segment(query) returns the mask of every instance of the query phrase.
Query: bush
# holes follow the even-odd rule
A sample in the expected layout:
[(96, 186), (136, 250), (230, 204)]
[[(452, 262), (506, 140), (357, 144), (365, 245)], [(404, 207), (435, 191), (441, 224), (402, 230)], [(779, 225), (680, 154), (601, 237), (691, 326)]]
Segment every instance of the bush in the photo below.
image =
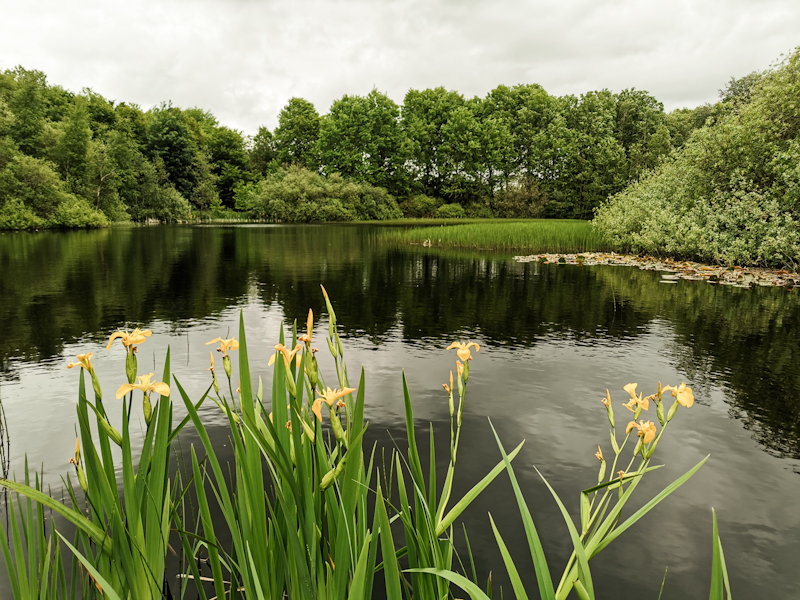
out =
[(796, 100), (800, 95), (800, 51), (796, 51), (783, 65), (765, 76), (752, 92), (751, 101), (723, 114), (714, 126), (695, 130), (684, 148), (644, 178), (611, 198), (598, 209), (595, 220), (596, 227), (619, 249), (655, 254), (667, 254), (727, 264), (797, 267), (800, 262), (800, 122)]
[(433, 198), (425, 195), (418, 195), (408, 199), (401, 204), (401, 208), (403, 215), (407, 218), (434, 218), (440, 202)]
[(468, 205), (465, 211), (468, 218), (481, 218), (490, 219), (495, 217), (495, 216), (491, 208), (488, 204), (480, 202), (473, 202)]
[(11, 197), (6, 199), (5, 203), (0, 206), (0, 229), (32, 229), (45, 226), (45, 221), (35, 214), (18, 198)]
[(50, 224), (57, 227), (80, 228), (108, 226), (109, 221), (105, 214), (91, 206), (85, 199), (72, 195), (68, 195), (58, 206), (50, 220)]
[(454, 204), (445, 204), (439, 207), (436, 211), (436, 218), (448, 219), (463, 218), (467, 215), (463, 207), (459, 204), (452, 203)]
[(394, 198), (383, 189), (364, 183), (349, 181), (337, 174), (325, 177), (300, 166), (292, 166), (270, 174), (255, 187), (244, 188), (237, 196), (238, 207), (244, 206), (256, 218), (271, 219), (288, 222), (380, 220), (401, 218), (402, 214)]
[(510, 182), (506, 188), (497, 192), (492, 203), (492, 208), (495, 216), (501, 218), (538, 218), (544, 216), (545, 208), (547, 201), (547, 196), (540, 188), (538, 180), (532, 177), (523, 177), (518, 180)]

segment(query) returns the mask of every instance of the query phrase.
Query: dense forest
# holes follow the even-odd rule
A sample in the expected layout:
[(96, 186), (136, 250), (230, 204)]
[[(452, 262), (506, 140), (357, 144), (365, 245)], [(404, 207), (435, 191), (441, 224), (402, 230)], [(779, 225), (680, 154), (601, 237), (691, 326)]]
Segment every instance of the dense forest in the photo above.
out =
[(597, 212), (595, 224), (616, 246), (636, 252), (687, 257), (730, 265), (740, 264), (782, 267), (797, 270), (800, 266), (800, 52), (799, 48), (769, 71), (732, 82), (723, 96), (722, 107), (713, 125), (696, 130), (681, 148), (664, 159), (659, 166), (602, 205)]
[(77, 94), (48, 82), (44, 73), (19, 67), (0, 73), (0, 228), (27, 228), (101, 226), (112, 221), (173, 221), (242, 215), (260, 219), (299, 221), (382, 219), (406, 216), (537, 217), (591, 217), (595, 208), (685, 144), (693, 131), (717, 120), (735, 99), (747, 94), (753, 76), (731, 81), (720, 103), (665, 113), (662, 104), (646, 92), (632, 89), (615, 94), (603, 89), (576, 96), (552, 97), (539, 85), (498, 86), (483, 98), (470, 98), (444, 88), (408, 91), (401, 106), (376, 89), (364, 96), (342, 96), (321, 116), (311, 102), (292, 97), (280, 113), (276, 129), (261, 128), (251, 137), (220, 124), (212, 114), (199, 108), (179, 108), (166, 103), (146, 111), (133, 104), (109, 100), (88, 88)]

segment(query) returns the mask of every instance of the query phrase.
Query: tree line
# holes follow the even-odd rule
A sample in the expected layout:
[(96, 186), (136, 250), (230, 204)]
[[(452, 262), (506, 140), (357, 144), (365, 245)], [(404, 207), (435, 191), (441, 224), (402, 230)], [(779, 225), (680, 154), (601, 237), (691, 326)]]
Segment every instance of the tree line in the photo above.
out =
[(364, 96), (346, 95), (332, 103), (327, 114), (321, 116), (310, 101), (293, 97), (281, 111), (274, 131), (262, 126), (253, 137), (220, 124), (210, 112), (197, 108), (181, 108), (165, 103), (146, 111), (131, 103), (111, 101), (88, 88), (77, 94), (48, 82), (44, 73), (19, 67), (0, 73), (0, 228), (102, 225), (110, 221), (172, 221), (243, 213), (258, 218), (297, 221), (380, 219), (413, 216), (531, 217), (535, 216), (589, 218), (602, 201), (626, 187), (686, 142), (692, 131), (714, 120), (718, 105), (664, 112), (663, 105), (647, 92), (631, 89), (615, 94), (603, 89), (578, 96), (551, 96), (539, 85), (498, 86), (483, 98), (469, 98), (444, 88), (408, 91), (401, 106), (376, 89)]

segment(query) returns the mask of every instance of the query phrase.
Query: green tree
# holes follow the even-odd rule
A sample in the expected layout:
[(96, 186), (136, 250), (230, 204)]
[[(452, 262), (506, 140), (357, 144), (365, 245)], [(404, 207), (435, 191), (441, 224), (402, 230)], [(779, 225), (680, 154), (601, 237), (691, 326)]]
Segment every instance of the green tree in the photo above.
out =
[(208, 147), (211, 170), (217, 178), (217, 187), (219, 196), (224, 206), (234, 208), (234, 190), (237, 185), (249, 179), (250, 165), (243, 135), (239, 132), (225, 127), (216, 127), (208, 138)]
[(86, 97), (78, 96), (74, 101), (70, 111), (64, 122), (64, 132), (53, 152), (56, 163), (62, 176), (66, 182), (68, 189), (76, 191), (82, 188), (86, 174), (87, 162), (87, 154), (92, 133), (89, 124), (89, 116), (87, 108), (88, 103)]
[(328, 114), (321, 121), (319, 137), (320, 160), (324, 171), (329, 174), (336, 173), (385, 188), (394, 193), (402, 193), (406, 186), (402, 176), (401, 131), (399, 121), (399, 106), (384, 94), (373, 89), (367, 96), (344, 96), (333, 103)]
[(281, 111), (278, 118), (279, 124), (274, 132), (274, 136), (277, 159), (280, 164), (291, 165), (300, 165), (315, 171), (318, 165), (318, 142), (320, 127), (320, 118), (313, 104), (305, 99), (293, 97)]
[[(454, 91), (449, 91), (442, 87), (420, 91), (412, 89), (406, 94), (401, 112), (401, 127), (404, 135), (403, 142), (403, 152), (408, 158), (408, 163), (411, 174), (426, 194), (440, 197), (455, 186), (447, 179), (452, 176), (454, 169), (451, 164), (450, 148), (453, 144), (451, 138), (449, 146), (446, 137), (445, 128), (454, 110), (459, 107), (463, 107), (465, 103), (463, 96)], [(455, 135), (457, 127), (453, 126), (450, 133)]]
[(591, 217), (595, 208), (611, 194), (618, 192), (623, 186), (626, 179), (627, 166), (624, 149), (615, 136), (616, 116), (616, 99), (607, 89), (597, 92), (589, 92), (577, 98), (573, 96), (567, 96), (562, 99), (566, 126), (564, 162), (547, 208), (548, 216), (566, 217), (586, 219)]
[(28, 71), (18, 67), (16, 71), (16, 87), (10, 99), (9, 106), (14, 116), (10, 129), (10, 133), (20, 150), (29, 156), (40, 157), (45, 155), (44, 141), (45, 118), (45, 106), (43, 95), (46, 79), (44, 74), (38, 71)]
[[(643, 172), (654, 167), (658, 162), (659, 157), (672, 151), (662, 104), (646, 92), (630, 88), (616, 94), (616, 118), (615, 137), (625, 150), (627, 161), (627, 180), (637, 180)], [(652, 140), (658, 131), (658, 136)]]
[(194, 169), (196, 148), (184, 117), (178, 109), (171, 106), (163, 105), (151, 111), (147, 143), (148, 155), (153, 159), (158, 158), (163, 162), (164, 168), (169, 181), (184, 197), (189, 197), (197, 183), (197, 177)]
[(263, 126), (259, 128), (258, 132), (252, 139), (249, 150), (249, 157), (251, 166), (254, 171), (262, 175), (266, 175), (268, 171), (273, 164), (277, 157), (274, 137), (268, 128)]

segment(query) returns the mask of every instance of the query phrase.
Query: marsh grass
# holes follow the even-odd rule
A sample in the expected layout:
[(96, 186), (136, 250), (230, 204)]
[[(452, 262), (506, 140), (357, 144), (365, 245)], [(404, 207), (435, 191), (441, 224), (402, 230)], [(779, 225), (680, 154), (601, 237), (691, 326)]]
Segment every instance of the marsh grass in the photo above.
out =
[(594, 229), (590, 221), (541, 219), (518, 221), (491, 221), (423, 227), (401, 230), (397, 229), (384, 232), (384, 240), (400, 244), (425, 244), (437, 248), (474, 248), (496, 250), (515, 250), (533, 253), (575, 253), (607, 250), (611, 248)]

